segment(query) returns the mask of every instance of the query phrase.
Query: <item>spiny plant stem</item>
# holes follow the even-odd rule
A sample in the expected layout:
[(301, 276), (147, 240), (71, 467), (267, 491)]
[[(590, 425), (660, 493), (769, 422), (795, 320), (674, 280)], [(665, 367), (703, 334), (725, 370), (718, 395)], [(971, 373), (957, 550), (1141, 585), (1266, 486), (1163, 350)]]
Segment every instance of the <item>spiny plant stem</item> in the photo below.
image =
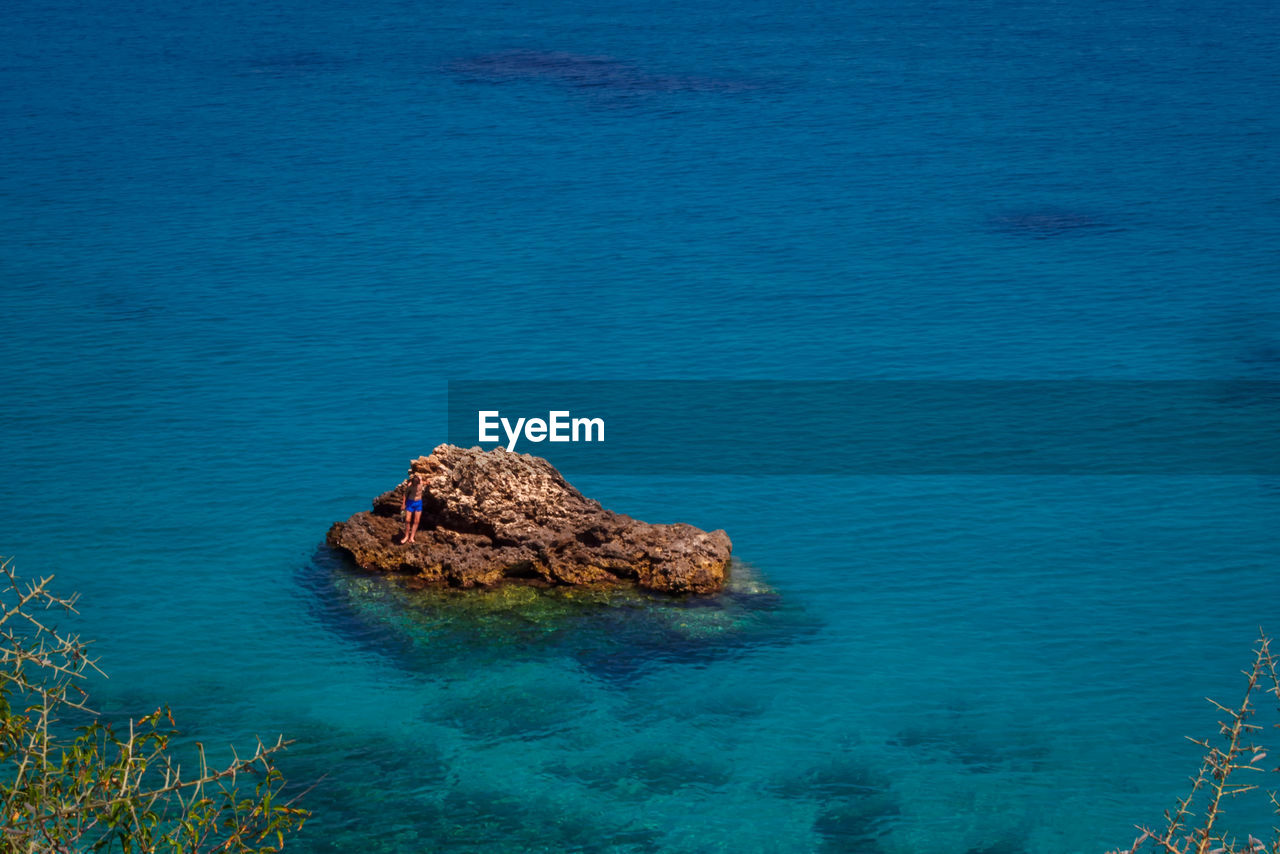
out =
[[(1230, 708), (1209, 699), (1227, 718), (1219, 722), (1219, 732), (1226, 742), (1225, 750), (1213, 745), (1207, 740), (1189, 739), (1205, 750), (1199, 770), (1187, 795), (1177, 801), (1176, 809), (1166, 813), (1166, 826), (1159, 832), (1144, 826), (1136, 827), (1140, 834), (1128, 848), (1110, 854), (1137, 854), (1147, 846), (1171, 854), (1265, 854), (1280, 854), (1280, 829), (1272, 827), (1273, 839), (1268, 845), (1250, 834), (1243, 848), (1235, 840), (1223, 837), (1216, 829), (1226, 800), (1258, 789), (1256, 784), (1233, 782), (1232, 775), (1236, 772), (1264, 772), (1258, 764), (1266, 755), (1264, 748), (1250, 739), (1264, 728), (1249, 721), (1256, 712), (1252, 699), (1260, 684), (1268, 684), (1264, 691), (1280, 701), (1280, 677), (1277, 672), (1277, 662), (1270, 650), (1270, 641), (1261, 630), (1252, 668), (1244, 673), (1247, 679), (1244, 695), (1238, 706)], [(1197, 826), (1187, 829), (1193, 821), (1195, 800), (1202, 792), (1206, 792), (1202, 819)], [(1275, 792), (1267, 792), (1274, 814), (1280, 815), (1280, 801)]]

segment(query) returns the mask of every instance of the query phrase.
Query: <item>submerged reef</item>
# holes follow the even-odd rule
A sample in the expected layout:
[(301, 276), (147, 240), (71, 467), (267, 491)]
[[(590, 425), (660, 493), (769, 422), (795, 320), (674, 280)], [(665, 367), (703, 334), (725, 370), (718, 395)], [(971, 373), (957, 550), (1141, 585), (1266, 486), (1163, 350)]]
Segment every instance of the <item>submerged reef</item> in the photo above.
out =
[(402, 500), (409, 481), (375, 498), (371, 512), (362, 512), (332, 526), (327, 537), (329, 545), (347, 552), (364, 570), (411, 575), (418, 584), (464, 588), (497, 586), (506, 582), (549, 585), (613, 586), (624, 582), (664, 593), (714, 594), (724, 587), (732, 544), (724, 530), (707, 532), (688, 524), (650, 524), (607, 510), (572, 487), (547, 460), (498, 448), (491, 451), (440, 444), (430, 455), (412, 461), (409, 476), (419, 475), (426, 484), (416, 542), (400, 545)]
[(1003, 211), (988, 218), (988, 223), (994, 231), (1010, 235), (1038, 239), (1045, 239), (1097, 231), (1111, 231), (1116, 229), (1094, 215), (1083, 211), (1051, 207), (1036, 207)]
[(827, 854), (839, 852), (860, 852), (868, 854), (884, 850), (880, 843), (881, 837), (892, 830), (901, 813), (899, 801), (893, 793), (888, 775), (866, 766), (846, 755), (836, 754), (824, 764), (777, 779), (770, 788), (779, 797), (806, 800), (817, 800), (818, 806), (813, 823), (813, 830), (820, 843), (815, 850)]
[[(465, 590), (436, 585), (418, 586), (412, 576), (373, 576), (356, 568), (339, 552), (320, 550), (299, 579), (311, 591), (317, 618), (333, 630), (412, 673), (430, 672), (434, 678), (467, 681), (476, 670), (554, 663), (591, 677), (594, 683), (623, 691), (636, 686), (655, 670), (670, 667), (700, 667), (764, 650), (804, 642), (819, 633), (822, 624), (808, 611), (769, 588), (752, 566), (735, 561), (733, 572), (720, 594), (677, 598), (627, 585), (601, 587), (508, 585)], [(516, 730), (539, 736), (557, 725), (535, 709), (544, 700), (562, 713), (575, 699), (545, 686), (548, 696), (528, 697), (528, 702), (512, 706), (506, 693), (468, 696), (468, 703), (504, 708), (502, 723), (461, 720), (463, 709), (433, 708), (432, 716), (459, 719), (447, 721), (482, 739), (500, 734), (494, 730)], [(680, 714), (699, 718), (757, 714), (760, 707), (716, 708), (718, 700), (708, 694), (705, 702), (684, 703)], [(629, 713), (634, 726), (649, 721), (654, 707), (643, 703)]]

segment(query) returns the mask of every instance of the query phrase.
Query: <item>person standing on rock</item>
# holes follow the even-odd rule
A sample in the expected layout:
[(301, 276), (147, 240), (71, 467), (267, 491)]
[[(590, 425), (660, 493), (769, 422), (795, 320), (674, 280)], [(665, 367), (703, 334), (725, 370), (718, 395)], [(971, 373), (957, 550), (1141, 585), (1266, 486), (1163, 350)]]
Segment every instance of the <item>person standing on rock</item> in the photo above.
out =
[(402, 510), (405, 515), (405, 533), (398, 543), (406, 544), (415, 542), (415, 537), (420, 521), (422, 509), (422, 501), (425, 488), (425, 482), (421, 475), (414, 472), (406, 482), (402, 495)]

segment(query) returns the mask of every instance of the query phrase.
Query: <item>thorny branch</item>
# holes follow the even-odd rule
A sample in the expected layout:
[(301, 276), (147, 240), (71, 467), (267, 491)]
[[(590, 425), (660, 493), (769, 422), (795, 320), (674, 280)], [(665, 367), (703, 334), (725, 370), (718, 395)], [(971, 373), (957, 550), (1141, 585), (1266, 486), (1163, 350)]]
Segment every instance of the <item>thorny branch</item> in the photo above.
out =
[[(224, 767), (210, 767), (203, 746), (197, 744), (198, 772), (187, 778), (170, 750), (171, 739), (179, 734), (166, 707), (129, 724), (127, 736), (117, 736), (111, 726), (95, 721), (71, 739), (57, 715), (62, 709), (92, 716), (84, 683), (90, 672), (104, 675), (79, 636), (61, 632), (37, 614), (50, 610), (75, 614), (76, 596), (62, 597), (51, 591), (52, 576), (25, 583), (6, 560), (0, 563), (0, 814), (0, 854), (83, 851), (275, 853), (284, 847), (285, 834), (299, 828), (310, 814), (296, 805), (298, 797), (277, 801), (285, 783), (273, 759), (291, 743), (279, 737), (271, 745), (258, 740), (250, 757), (236, 756)], [(252, 794), (235, 788), (244, 774), (255, 779)]]
[[(1209, 700), (1225, 717), (1217, 725), (1226, 747), (1215, 746), (1209, 740), (1189, 739), (1206, 751), (1188, 793), (1167, 816), (1163, 829), (1138, 826), (1139, 835), (1129, 847), (1110, 854), (1137, 854), (1146, 848), (1171, 854), (1280, 854), (1280, 829), (1272, 827), (1273, 841), (1267, 843), (1250, 834), (1244, 842), (1226, 835), (1217, 828), (1226, 802), (1230, 799), (1258, 789), (1258, 783), (1240, 782), (1236, 775), (1265, 773), (1262, 761), (1268, 756), (1265, 748), (1252, 739), (1264, 728), (1250, 721), (1256, 713), (1254, 697), (1259, 690), (1280, 701), (1280, 677), (1277, 672), (1277, 661), (1270, 648), (1270, 640), (1260, 631), (1252, 668), (1244, 672), (1247, 682), (1243, 698), (1234, 708)], [(1267, 792), (1275, 814), (1280, 815), (1280, 803), (1275, 792)], [(1203, 810), (1196, 821), (1197, 809)]]

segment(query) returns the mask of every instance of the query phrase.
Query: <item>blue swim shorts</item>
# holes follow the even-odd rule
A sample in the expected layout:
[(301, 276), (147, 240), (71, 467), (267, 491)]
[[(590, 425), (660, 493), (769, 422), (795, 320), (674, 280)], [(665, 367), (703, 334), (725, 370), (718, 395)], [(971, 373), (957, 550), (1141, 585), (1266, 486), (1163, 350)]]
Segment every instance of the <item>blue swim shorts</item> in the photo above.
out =
[(409, 512), (422, 512), (422, 500), (410, 500), (406, 502), (405, 510)]

